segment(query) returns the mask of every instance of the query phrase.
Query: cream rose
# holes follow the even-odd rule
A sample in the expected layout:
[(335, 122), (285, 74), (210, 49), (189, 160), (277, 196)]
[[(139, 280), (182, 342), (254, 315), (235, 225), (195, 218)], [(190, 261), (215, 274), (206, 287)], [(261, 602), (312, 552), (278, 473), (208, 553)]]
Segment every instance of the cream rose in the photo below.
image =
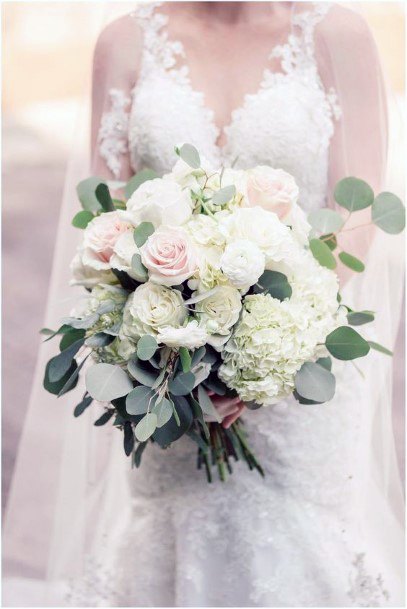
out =
[(134, 272), (132, 268), (132, 258), (134, 254), (138, 253), (138, 249), (134, 241), (133, 230), (130, 230), (120, 236), (115, 245), (113, 254), (110, 259), (110, 266), (115, 269), (126, 272), (129, 276), (138, 281), (141, 282), (145, 281), (144, 276), (141, 276)]
[(264, 254), (256, 244), (246, 239), (240, 239), (228, 244), (220, 260), (220, 265), (224, 274), (235, 287), (247, 291), (250, 286), (254, 285), (265, 270), (265, 258)]
[(129, 338), (136, 340), (145, 334), (157, 335), (159, 328), (167, 326), (173, 326), (177, 327), (182, 325), (187, 315), (187, 311), (184, 305), (182, 296), (179, 291), (170, 289), (156, 284), (148, 282), (139, 286), (128, 298), (123, 314), (123, 323), (120, 332), (120, 338)]
[(151, 222), (157, 229), (161, 224), (181, 225), (188, 221), (192, 214), (193, 205), (187, 189), (182, 189), (181, 186), (174, 181), (161, 179), (157, 178), (143, 183), (133, 194), (127, 202), (125, 215), (127, 219), (135, 225), (145, 222)]
[(107, 284), (116, 283), (117, 279), (110, 269), (108, 270), (98, 270), (91, 266), (85, 265), (83, 261), (83, 249), (80, 249), (76, 254), (71, 263), (70, 267), (72, 274), (72, 278), (70, 282), (71, 285), (80, 285), (87, 288), (91, 288), (101, 283)]
[(182, 346), (188, 349), (196, 349), (206, 344), (208, 338), (208, 334), (206, 330), (198, 325), (197, 321), (193, 320), (184, 327), (177, 328), (168, 326), (166, 327), (160, 328), (157, 337), (157, 341), (164, 344), (169, 347), (173, 348), (177, 348)]
[(282, 169), (276, 169), (266, 166), (259, 166), (248, 172), (247, 189), (247, 199), (250, 206), (260, 206), (269, 211), (276, 213), (281, 220), (284, 220), (291, 210), (292, 206), (297, 202), (299, 191), (298, 187), (293, 177)]
[(110, 259), (113, 253), (116, 243), (120, 236), (131, 228), (131, 224), (124, 218), (122, 212), (116, 211), (100, 214), (89, 223), (84, 232), (82, 260), (83, 264), (97, 270), (110, 270)]
[(209, 336), (207, 342), (214, 347), (219, 347), (228, 340), (232, 328), (237, 322), (242, 307), (240, 291), (235, 288), (230, 286), (218, 286), (216, 290), (206, 298), (195, 305), (195, 310), (201, 326), (208, 330), (211, 336)]
[(178, 285), (193, 275), (197, 269), (197, 264), (196, 253), (192, 243), (186, 231), (180, 227), (168, 226), (163, 226), (153, 233), (148, 239), (144, 245), (140, 248), (140, 252), (143, 264), (148, 269), (150, 280), (165, 286)]

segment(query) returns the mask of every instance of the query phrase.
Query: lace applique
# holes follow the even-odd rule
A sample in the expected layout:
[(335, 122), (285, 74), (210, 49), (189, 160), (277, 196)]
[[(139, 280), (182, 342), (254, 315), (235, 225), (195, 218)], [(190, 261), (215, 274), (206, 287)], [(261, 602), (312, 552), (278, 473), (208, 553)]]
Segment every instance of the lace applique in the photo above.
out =
[(128, 141), (127, 137), (129, 122), (129, 112), (128, 108), (131, 100), (125, 94), (122, 90), (116, 89), (110, 89), (109, 94), (111, 108), (102, 115), (98, 136), (99, 151), (100, 155), (105, 161), (107, 166), (116, 179), (120, 176), (121, 166), (122, 166), (121, 157), (127, 153), (128, 149)]
[(351, 586), (348, 592), (348, 595), (355, 606), (364, 607), (381, 607), (384, 602), (390, 599), (389, 592), (384, 588), (384, 584), (381, 573), (375, 578), (367, 573), (365, 563), (365, 553), (358, 553), (353, 562), (355, 573), (351, 581)]

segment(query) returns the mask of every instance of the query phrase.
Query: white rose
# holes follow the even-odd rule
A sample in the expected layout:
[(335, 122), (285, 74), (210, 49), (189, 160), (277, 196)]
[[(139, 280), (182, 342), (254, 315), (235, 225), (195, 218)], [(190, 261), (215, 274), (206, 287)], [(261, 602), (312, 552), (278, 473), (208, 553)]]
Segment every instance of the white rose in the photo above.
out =
[(257, 282), (259, 278), (265, 270), (265, 256), (258, 246), (254, 243), (245, 239), (239, 239), (227, 245), (220, 261), (221, 268), (224, 274), (236, 288), (246, 290)]
[(150, 280), (160, 284), (169, 286), (174, 285), (179, 285), (194, 274), (198, 267), (195, 249), (186, 231), (182, 227), (162, 226), (151, 235), (140, 249), (141, 256), (144, 266), (148, 269)]
[(144, 282), (144, 277), (137, 274), (132, 268), (132, 258), (134, 254), (138, 253), (138, 249), (134, 241), (133, 230), (130, 230), (120, 236), (114, 247), (113, 254), (110, 259), (110, 267), (125, 272), (132, 278), (140, 282)]
[(260, 206), (269, 211), (276, 213), (282, 221), (286, 218), (292, 207), (297, 201), (299, 193), (298, 187), (293, 177), (282, 169), (275, 169), (268, 166), (258, 166), (248, 172), (247, 189), (248, 202), (251, 207)]
[(71, 262), (70, 267), (73, 277), (69, 284), (74, 285), (80, 285), (90, 289), (100, 283), (110, 284), (108, 283), (116, 283), (117, 279), (111, 270), (98, 270), (83, 263), (83, 249), (80, 249)]
[(219, 286), (216, 291), (195, 305), (195, 310), (201, 326), (207, 329), (210, 334), (215, 336), (209, 336), (207, 342), (214, 347), (218, 347), (225, 343), (230, 335), (231, 330), (238, 320), (242, 305), (240, 292), (236, 288), (229, 286)]
[(133, 194), (127, 202), (127, 206), (126, 217), (135, 225), (145, 222), (151, 222), (157, 229), (161, 224), (181, 225), (188, 221), (192, 214), (193, 204), (187, 190), (184, 190), (174, 181), (157, 178), (143, 183)]
[(208, 337), (207, 331), (199, 326), (197, 321), (193, 320), (184, 327), (179, 327), (179, 328), (167, 326), (167, 327), (160, 328), (157, 337), (157, 341), (166, 345), (172, 348), (185, 347), (188, 349), (196, 349), (206, 344)]
[(187, 312), (180, 292), (151, 282), (148, 282), (141, 285), (129, 296), (123, 314), (123, 323), (120, 332), (120, 338), (129, 338), (136, 340), (145, 334), (157, 335), (159, 328), (169, 325), (174, 326), (180, 326), (186, 318)]
[(308, 244), (309, 238), (309, 234), (312, 226), (308, 223), (306, 214), (302, 208), (298, 204), (292, 205), (292, 207), (290, 212), (284, 220), (287, 225), (291, 226), (293, 234), (297, 240), (302, 246)]
[(84, 232), (82, 260), (83, 264), (96, 270), (110, 270), (110, 259), (113, 254), (114, 247), (120, 236), (132, 227), (120, 211), (111, 211), (96, 217), (89, 223)]
[(176, 182), (183, 188), (190, 188), (195, 191), (198, 191), (204, 184), (206, 180), (206, 175), (213, 175), (214, 170), (207, 160), (201, 156), (201, 167), (197, 169), (192, 168), (180, 158), (176, 163), (170, 173), (164, 175), (163, 180), (171, 180)]
[(217, 221), (211, 217), (203, 214), (199, 214), (193, 216), (185, 226), (185, 229), (196, 243), (203, 246), (216, 246), (220, 247), (224, 245), (225, 241), (225, 237), (219, 228)]

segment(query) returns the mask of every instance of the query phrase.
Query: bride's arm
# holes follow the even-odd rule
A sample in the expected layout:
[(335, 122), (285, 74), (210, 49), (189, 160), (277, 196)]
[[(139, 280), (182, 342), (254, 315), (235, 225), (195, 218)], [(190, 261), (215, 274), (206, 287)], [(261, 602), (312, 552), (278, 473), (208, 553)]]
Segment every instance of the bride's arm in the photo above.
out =
[(92, 83), (91, 160), (91, 166), (92, 174), (108, 179), (117, 180), (128, 180), (134, 173), (131, 168), (128, 147), (127, 123), (131, 106), (131, 93), (137, 79), (138, 66), (140, 62), (142, 36), (136, 21), (130, 14), (109, 24), (101, 33), (97, 41), (94, 53)]
[[(388, 131), (387, 118), (387, 101), (380, 62), (376, 46), (370, 31), (364, 19), (353, 11), (335, 5), (316, 31), (316, 52), (321, 77), (327, 90), (332, 87), (336, 94), (341, 113), (341, 117), (335, 125), (335, 131), (331, 142), (329, 164), (329, 185), (330, 205), (335, 206), (332, 196), (336, 182), (347, 176), (359, 177), (369, 183), (377, 194), (383, 188), (386, 168)], [(375, 231), (374, 226), (370, 225), (358, 229), (354, 227), (370, 223), (370, 208), (352, 214), (338, 240), (342, 249), (365, 261)], [(338, 271), (342, 284), (353, 274), (339, 262)], [(338, 208), (341, 213), (346, 213), (344, 209)]]

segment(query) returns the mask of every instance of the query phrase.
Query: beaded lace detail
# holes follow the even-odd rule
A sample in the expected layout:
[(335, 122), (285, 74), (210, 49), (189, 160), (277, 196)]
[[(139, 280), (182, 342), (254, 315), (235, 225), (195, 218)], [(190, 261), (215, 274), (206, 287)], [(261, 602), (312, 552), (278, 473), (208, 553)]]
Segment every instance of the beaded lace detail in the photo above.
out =
[(107, 166), (113, 174), (115, 178), (119, 178), (122, 164), (122, 158), (128, 151), (128, 139), (127, 135), (129, 122), (129, 108), (131, 100), (119, 89), (110, 89), (109, 94), (110, 108), (102, 116), (98, 137), (99, 151), (100, 155), (105, 161)]
[(381, 607), (383, 602), (389, 601), (390, 597), (389, 593), (384, 587), (382, 575), (380, 574), (375, 578), (368, 574), (365, 564), (365, 557), (364, 553), (358, 553), (354, 559), (353, 564), (355, 571), (354, 577), (351, 581), (351, 586), (349, 591), (349, 595), (355, 606), (366, 607)]

